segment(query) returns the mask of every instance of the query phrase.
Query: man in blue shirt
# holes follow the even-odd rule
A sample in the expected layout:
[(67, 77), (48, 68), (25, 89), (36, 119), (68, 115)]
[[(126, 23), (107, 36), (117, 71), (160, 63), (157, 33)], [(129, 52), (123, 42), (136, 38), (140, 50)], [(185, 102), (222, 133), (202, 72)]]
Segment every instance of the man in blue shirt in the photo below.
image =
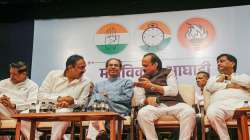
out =
[[(113, 112), (116, 112), (123, 115), (129, 115), (131, 110), (131, 100), (133, 93), (133, 83), (132, 81), (128, 79), (120, 78), (120, 73), (122, 69), (122, 61), (116, 58), (111, 58), (106, 61), (106, 70), (108, 75), (108, 79), (98, 82), (95, 84), (92, 97), (90, 101), (89, 106), (91, 106), (96, 102), (100, 102), (102, 101), (109, 105), (109, 110)], [(93, 134), (93, 127), (95, 122), (91, 122), (90, 124), (89, 131), (87, 137), (89, 139), (95, 139), (96, 135)], [(99, 130), (96, 131), (105, 131), (104, 127), (104, 123), (99, 122), (97, 126), (98, 126)]]

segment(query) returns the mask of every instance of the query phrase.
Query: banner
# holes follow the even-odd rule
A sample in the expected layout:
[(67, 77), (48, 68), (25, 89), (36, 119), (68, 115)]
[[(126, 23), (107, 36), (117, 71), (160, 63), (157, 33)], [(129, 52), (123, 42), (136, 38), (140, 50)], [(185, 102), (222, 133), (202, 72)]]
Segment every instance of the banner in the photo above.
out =
[(129, 78), (136, 80), (143, 73), (141, 65), (141, 60), (144, 54), (150, 52), (154, 52), (160, 57), (163, 62), (163, 67), (170, 67), (175, 73), (179, 83), (186, 83), (195, 84), (195, 76), (197, 72), (201, 70), (206, 71), (213, 75), (217, 73), (216, 57), (222, 53), (230, 53), (237, 57), (238, 61), (238, 72), (249, 74), (250, 70), (249, 64), (250, 54), (249, 56), (250, 48), (250, 28), (249, 30), (250, 20), (249, 16), (250, 10), (250, 5), (243, 6), (220, 8), (197, 10), (170, 12), (116, 16), (95, 17), (87, 18), (56, 19), (50, 20), (36, 20), (34, 31), (34, 42), (31, 79), (39, 84), (43, 81), (48, 72), (54, 69), (65, 69), (65, 63), (67, 58), (73, 54), (78, 54), (83, 56), (87, 63), (87, 69), (85, 76), (95, 82), (107, 77), (105, 66), (105, 61), (111, 57), (115, 57), (121, 59), (123, 63), (123, 69), (121, 73), (121, 77)]

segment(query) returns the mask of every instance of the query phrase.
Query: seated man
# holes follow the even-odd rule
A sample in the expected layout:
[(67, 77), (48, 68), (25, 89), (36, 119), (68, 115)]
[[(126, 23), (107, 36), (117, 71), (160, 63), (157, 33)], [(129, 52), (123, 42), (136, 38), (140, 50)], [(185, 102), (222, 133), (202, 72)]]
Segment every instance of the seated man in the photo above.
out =
[[(52, 71), (48, 74), (46, 78), (43, 82), (39, 90), (39, 94), (38, 96), (40, 101), (47, 100), (48, 100), (56, 102), (57, 106), (57, 112), (70, 112), (74, 111), (72, 107), (78, 107), (84, 105), (85, 105), (88, 100), (90, 81), (83, 77), (83, 75), (85, 71), (86, 64), (83, 57), (78, 55), (72, 55), (67, 59), (66, 64), (66, 68), (64, 71), (60, 70)], [(53, 122), (52, 125), (51, 139), (54, 140), (60, 140), (62, 139), (65, 132), (70, 123), (71, 122)]]
[[(106, 70), (108, 75), (108, 79), (101, 81), (96, 83), (94, 87), (93, 95), (90, 101), (89, 106), (92, 106), (94, 103), (94, 101), (104, 101), (107, 105), (108, 103), (110, 111), (119, 113), (120, 114), (125, 115), (129, 115), (131, 110), (131, 100), (133, 93), (133, 83), (132, 81), (128, 79), (120, 78), (120, 73), (122, 69), (122, 63), (119, 59), (115, 58), (111, 58), (106, 61)], [(89, 139), (96, 139), (98, 133), (93, 134), (94, 132), (99, 131), (105, 131), (104, 123), (99, 121), (100, 122), (93, 122), (90, 124), (89, 131), (87, 137)], [(98, 126), (94, 128), (98, 130), (95, 130), (91, 127), (96, 125)]]
[[(198, 130), (201, 130), (201, 112), (200, 107), (204, 105), (204, 100), (203, 91), (208, 80), (210, 75), (209, 74), (208, 72), (203, 71), (199, 71), (196, 75), (196, 82), (199, 89), (196, 89), (195, 96), (196, 112), (196, 123)], [(201, 131), (197, 131), (198, 140), (199, 139), (201, 139), (202, 133), (201, 135)]]
[(195, 104), (197, 104), (198, 110), (200, 105), (204, 105), (204, 102), (203, 91), (205, 87), (210, 75), (208, 75), (210, 74), (204, 71), (199, 71), (196, 75), (196, 82), (199, 89), (197, 90), (196, 91), (195, 100)]
[(139, 77), (139, 82), (135, 82), (135, 86), (136, 86), (134, 95), (138, 104), (146, 105), (140, 109), (137, 116), (138, 122), (141, 128), (145, 135), (147, 140), (157, 140), (158, 138), (155, 129), (154, 125), (154, 121), (165, 115), (173, 115), (180, 120), (180, 133), (179, 140), (188, 140), (191, 138), (195, 125), (195, 112), (193, 108), (185, 103), (184, 104), (181, 97), (178, 93), (176, 78), (172, 69), (162, 68), (162, 62), (156, 54), (152, 53), (147, 53), (143, 58), (142, 63), (144, 74), (140, 79)]
[[(30, 104), (32, 103), (36, 103), (37, 99), (38, 87), (38, 85), (34, 82), (27, 78), (28, 71), (27, 66), (24, 62), (20, 61), (9, 64), (11, 65), (10, 66), (10, 78), (0, 81), (0, 119), (12, 119), (11, 116), (12, 115), (16, 113), (28, 113), (28, 109)], [(30, 124), (31, 123), (22, 121), (21, 125), (21, 131), (27, 140), (28, 138), (29, 140), (30, 130)], [(40, 138), (39, 137), (36, 133), (36, 140)]]
[(229, 134), (228, 131), (225, 120), (229, 119), (233, 117), (234, 111), (237, 108), (241, 108), (245, 100), (250, 101), (250, 95), (249, 91), (250, 87), (250, 76), (249, 76), (245, 74), (237, 74), (235, 73), (237, 68), (237, 59), (233, 56), (229, 54), (222, 54), (217, 57), (217, 65), (219, 74), (210, 78), (206, 86), (206, 90), (208, 90), (211, 94), (210, 100), (210, 104), (208, 107), (207, 112), (207, 116), (213, 129), (216, 131), (220, 138), (220, 140), (230, 140)]

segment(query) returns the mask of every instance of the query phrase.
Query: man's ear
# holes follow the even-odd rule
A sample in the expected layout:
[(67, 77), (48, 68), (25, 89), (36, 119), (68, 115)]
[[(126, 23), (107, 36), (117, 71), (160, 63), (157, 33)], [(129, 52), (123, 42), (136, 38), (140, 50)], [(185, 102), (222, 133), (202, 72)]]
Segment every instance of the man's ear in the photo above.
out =
[(70, 69), (74, 67), (72, 65), (68, 65), (67, 69)]
[(235, 63), (233, 62), (231, 62), (233, 68), (235, 65)]
[(26, 72), (22, 72), (27, 76), (28, 76), (28, 73)]

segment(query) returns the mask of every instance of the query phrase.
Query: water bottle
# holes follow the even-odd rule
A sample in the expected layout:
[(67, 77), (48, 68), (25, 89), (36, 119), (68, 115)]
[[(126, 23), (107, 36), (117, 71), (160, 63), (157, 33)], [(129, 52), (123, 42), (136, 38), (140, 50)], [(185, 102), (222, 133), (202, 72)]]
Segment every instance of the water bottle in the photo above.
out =
[(48, 107), (48, 112), (55, 112), (56, 110), (55, 106), (53, 102), (49, 102)]
[(108, 112), (109, 112), (109, 106), (106, 102), (105, 104), (105, 111)]
[(100, 110), (101, 112), (105, 112), (106, 111), (105, 108), (105, 103), (106, 102), (102, 101), (100, 103)]
[(97, 112), (97, 102), (95, 100), (92, 106), (92, 108), (93, 112)]
[(47, 102), (42, 102), (40, 108), (40, 113), (47, 112), (48, 110), (46, 103)]
[(29, 107), (29, 113), (36, 113), (36, 104), (35, 103), (31, 103), (31, 105)]
[(245, 100), (243, 104), (244, 109), (245, 108), (250, 107), (248, 100)]
[(96, 111), (99, 112), (101, 111), (101, 102), (99, 101), (97, 102)]

